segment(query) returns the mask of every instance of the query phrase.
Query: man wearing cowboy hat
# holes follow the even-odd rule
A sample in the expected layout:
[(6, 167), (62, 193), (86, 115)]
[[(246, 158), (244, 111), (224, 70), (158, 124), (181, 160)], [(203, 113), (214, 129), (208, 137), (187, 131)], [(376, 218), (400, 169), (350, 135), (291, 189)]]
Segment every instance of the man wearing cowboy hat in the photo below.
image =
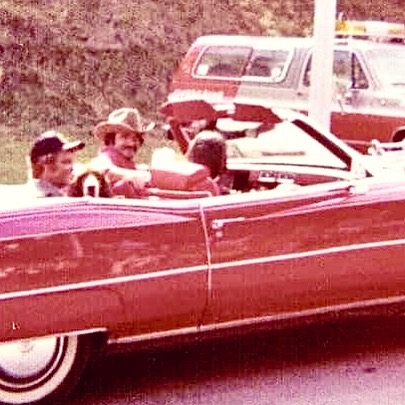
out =
[(53, 130), (49, 130), (38, 137), (34, 142), (30, 151), (31, 179), (27, 184), (33, 188), (36, 197), (54, 197), (67, 195), (67, 189), (73, 177), (73, 169), (76, 152), (84, 148), (85, 143), (81, 141), (68, 142), (65, 138), (63, 134)]
[(149, 171), (137, 166), (134, 160), (137, 152), (144, 142), (144, 134), (154, 128), (155, 124), (151, 123), (146, 126), (143, 123), (139, 111), (135, 108), (124, 107), (114, 111), (109, 115), (107, 120), (100, 123), (95, 127), (94, 132), (95, 136), (101, 141), (102, 145), (98, 156), (91, 162), (91, 167), (106, 174), (110, 181), (115, 194), (122, 195), (126, 197), (135, 197), (141, 195), (150, 178)]

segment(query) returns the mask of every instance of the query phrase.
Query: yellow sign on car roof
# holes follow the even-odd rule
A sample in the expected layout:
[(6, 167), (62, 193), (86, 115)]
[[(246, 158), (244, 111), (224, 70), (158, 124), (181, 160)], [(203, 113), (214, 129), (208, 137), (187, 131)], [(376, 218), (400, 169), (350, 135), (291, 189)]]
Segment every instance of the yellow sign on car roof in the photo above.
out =
[(348, 20), (338, 20), (336, 23), (336, 35), (340, 37), (358, 37), (383, 41), (396, 39), (405, 40), (405, 24), (381, 21), (370, 21)]

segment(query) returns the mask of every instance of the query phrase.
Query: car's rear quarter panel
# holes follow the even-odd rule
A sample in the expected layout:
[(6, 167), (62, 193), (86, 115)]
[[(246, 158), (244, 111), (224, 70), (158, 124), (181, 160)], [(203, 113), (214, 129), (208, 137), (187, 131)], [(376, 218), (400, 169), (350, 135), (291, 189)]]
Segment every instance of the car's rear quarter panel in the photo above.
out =
[(0, 298), (1, 340), (94, 328), (106, 328), (113, 337), (196, 325), (205, 303), (206, 293), (206, 248), (203, 230), (197, 218), (132, 208), (85, 206), (29, 212), (0, 219), (0, 255), (0, 273), (2, 277)]

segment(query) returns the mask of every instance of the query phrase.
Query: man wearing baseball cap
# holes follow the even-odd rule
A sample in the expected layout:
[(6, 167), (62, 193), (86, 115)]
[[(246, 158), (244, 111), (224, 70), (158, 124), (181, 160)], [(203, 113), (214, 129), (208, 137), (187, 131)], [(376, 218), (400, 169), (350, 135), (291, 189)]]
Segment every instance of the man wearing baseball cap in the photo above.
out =
[(50, 197), (65, 196), (67, 192), (67, 187), (70, 183), (73, 177), (73, 167), (75, 159), (75, 152), (84, 148), (85, 143), (81, 141), (68, 142), (62, 134), (54, 130), (50, 130), (40, 135), (34, 142), (30, 151), (30, 159), (32, 178), (30, 181), (34, 189), (36, 197)]
[(92, 161), (91, 166), (93, 169), (106, 174), (112, 186), (113, 193), (117, 195), (122, 195), (128, 198), (136, 197), (142, 194), (150, 179), (150, 172), (135, 163), (135, 157), (138, 151), (143, 144), (145, 133), (153, 129), (155, 125), (154, 123), (144, 124), (139, 112), (136, 108), (124, 107), (114, 111), (109, 115), (107, 120), (100, 123), (94, 128), (94, 134), (101, 144), (99, 155)]

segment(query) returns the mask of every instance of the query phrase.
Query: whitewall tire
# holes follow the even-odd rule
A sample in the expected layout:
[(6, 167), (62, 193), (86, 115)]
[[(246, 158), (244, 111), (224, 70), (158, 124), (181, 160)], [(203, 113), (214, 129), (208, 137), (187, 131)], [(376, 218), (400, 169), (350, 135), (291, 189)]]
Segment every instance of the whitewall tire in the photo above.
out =
[(65, 394), (71, 390), (78, 381), (87, 361), (89, 351), (88, 338), (76, 336), (53, 336), (42, 338), (37, 338), (0, 344), (0, 403), (11, 405), (36, 404), (53, 399), (57, 396)]

